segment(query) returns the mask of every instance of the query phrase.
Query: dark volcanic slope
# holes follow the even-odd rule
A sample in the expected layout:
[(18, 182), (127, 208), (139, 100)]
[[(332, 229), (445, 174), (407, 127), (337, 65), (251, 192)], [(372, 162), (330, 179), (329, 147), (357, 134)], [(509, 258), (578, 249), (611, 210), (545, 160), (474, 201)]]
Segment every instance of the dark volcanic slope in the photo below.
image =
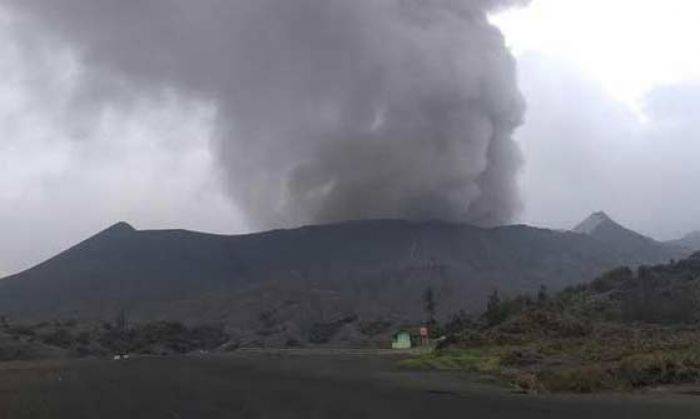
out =
[(118, 309), (127, 309), (131, 316), (143, 318), (168, 318), (195, 321), (221, 321), (244, 328), (276, 328), (281, 324), (290, 323), (282, 329), (298, 329), (315, 322), (331, 320), (339, 315), (357, 314), (362, 318), (418, 319), (422, 316), (420, 297), (427, 286), (434, 287), (442, 316), (461, 308), (477, 308), (492, 289), (532, 291), (542, 284), (555, 288), (592, 278), (603, 270), (622, 264), (664, 262), (669, 256), (664, 248), (641, 258), (586, 235), (516, 226), (488, 229), (438, 222), (417, 223), (379, 220), (300, 228), (240, 236), (223, 236), (177, 230), (165, 231), (138, 231), (122, 222), (32, 269), (0, 281), (0, 312), (12, 314), (72, 315), (108, 318)]

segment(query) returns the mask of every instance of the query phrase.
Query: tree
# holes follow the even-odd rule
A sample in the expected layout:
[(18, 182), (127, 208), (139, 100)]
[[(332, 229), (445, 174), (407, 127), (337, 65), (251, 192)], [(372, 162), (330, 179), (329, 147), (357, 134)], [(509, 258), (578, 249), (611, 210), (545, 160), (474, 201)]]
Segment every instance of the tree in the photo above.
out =
[(460, 310), (459, 312), (455, 313), (449, 321), (445, 324), (443, 332), (448, 335), (452, 335), (473, 327), (472, 317), (468, 315), (466, 311)]
[(115, 320), (115, 326), (116, 330), (122, 332), (126, 330), (128, 326), (128, 322), (126, 312), (124, 309), (121, 309), (117, 316)]
[(423, 297), (424, 308), (427, 316), (427, 324), (432, 325), (436, 323), (435, 317), (436, 309), (436, 305), (434, 293), (432, 287), (428, 287), (424, 292)]
[(546, 286), (545, 285), (541, 285), (537, 296), (537, 301), (539, 305), (543, 305), (547, 303), (548, 299), (548, 291)]
[(484, 316), (487, 322), (488, 326), (494, 326), (499, 324), (503, 322), (506, 318), (508, 314), (504, 304), (501, 299), (498, 290), (494, 290), (494, 292), (488, 297), (486, 310)]
[(501, 301), (500, 294), (499, 296), (498, 290), (494, 290), (492, 294), (489, 295), (487, 302), (487, 313), (490, 312), (494, 311), (500, 307)]

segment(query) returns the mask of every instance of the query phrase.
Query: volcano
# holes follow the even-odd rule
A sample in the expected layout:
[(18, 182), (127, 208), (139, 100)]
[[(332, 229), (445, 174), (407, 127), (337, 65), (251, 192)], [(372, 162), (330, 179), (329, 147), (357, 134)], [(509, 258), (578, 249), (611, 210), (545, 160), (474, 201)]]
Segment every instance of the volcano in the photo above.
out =
[(434, 289), (439, 316), (448, 317), (458, 310), (477, 311), (484, 305), (487, 295), (497, 289), (505, 293), (533, 292), (543, 285), (555, 290), (592, 279), (603, 271), (621, 265), (663, 262), (673, 254), (666, 246), (622, 228), (607, 217), (599, 215), (585, 223), (575, 232), (562, 232), (519, 225), (491, 228), (443, 222), (414, 222), (398, 220), (357, 221), (243, 235), (227, 236), (180, 230), (139, 230), (121, 222), (25, 272), (0, 280), (0, 314), (12, 317), (44, 319), (67, 318), (105, 320), (124, 310), (132, 320), (177, 320), (189, 323), (218, 322), (233, 330), (263, 339), (303, 339), (316, 324), (330, 324), (358, 330), (354, 323), (381, 321), (398, 324), (423, 321), (422, 295), (428, 287)]

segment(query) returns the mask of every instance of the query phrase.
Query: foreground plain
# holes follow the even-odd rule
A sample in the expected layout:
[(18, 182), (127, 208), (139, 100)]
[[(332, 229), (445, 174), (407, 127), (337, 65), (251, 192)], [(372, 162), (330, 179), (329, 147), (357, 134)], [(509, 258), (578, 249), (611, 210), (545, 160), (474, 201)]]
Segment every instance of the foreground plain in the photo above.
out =
[(2, 417), (19, 418), (357, 418), (430, 418), (468, 417), (508, 419), (551, 418), (700, 418), (700, 396), (650, 394), (583, 397), (522, 395), (471, 376), (450, 373), (405, 371), (397, 368), (397, 356), (346, 351), (276, 351), (270, 352), (242, 351), (227, 355), (201, 354), (197, 356), (158, 358), (145, 357), (121, 361), (91, 360), (4, 364), (0, 366), (0, 405)]

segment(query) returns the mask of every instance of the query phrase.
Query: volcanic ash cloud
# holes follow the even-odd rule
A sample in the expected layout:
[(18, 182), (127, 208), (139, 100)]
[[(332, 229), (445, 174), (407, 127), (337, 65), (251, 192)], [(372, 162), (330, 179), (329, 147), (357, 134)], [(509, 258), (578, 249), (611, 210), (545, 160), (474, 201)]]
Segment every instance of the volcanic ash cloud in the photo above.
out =
[(515, 64), (499, 31), (487, 21), (487, 12), (525, 2), (485, 0), (71, 0), (0, 0), (3, 5), (48, 38), (72, 46), (89, 72), (83, 75), (93, 91), (82, 98), (101, 106), (110, 101), (111, 89), (94, 89), (96, 79), (121, 80), (119, 97), (157, 94), (164, 90), (214, 103), (217, 108), (216, 151), (231, 197), (257, 228), (369, 218), (441, 219), (495, 226), (510, 221), (520, 206), (515, 180), (521, 155), (511, 136), (522, 120), (524, 108), (516, 83)]

